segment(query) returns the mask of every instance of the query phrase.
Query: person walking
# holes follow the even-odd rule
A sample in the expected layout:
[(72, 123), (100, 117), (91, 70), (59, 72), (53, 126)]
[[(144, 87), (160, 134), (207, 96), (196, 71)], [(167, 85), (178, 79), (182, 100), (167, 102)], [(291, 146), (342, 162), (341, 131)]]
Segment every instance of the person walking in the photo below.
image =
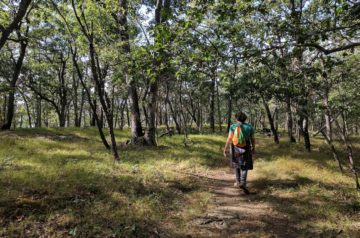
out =
[[(250, 123), (246, 123), (247, 115), (243, 112), (238, 112), (235, 116), (237, 122), (230, 126), (229, 132), (226, 143), (224, 149), (224, 156), (227, 157), (230, 153), (232, 167), (234, 167), (236, 180), (234, 186), (239, 187), (247, 194), (250, 193), (246, 185), (248, 170), (253, 170), (253, 161), (252, 156), (255, 151), (255, 145), (254, 128)], [(230, 148), (231, 150), (229, 154)]]

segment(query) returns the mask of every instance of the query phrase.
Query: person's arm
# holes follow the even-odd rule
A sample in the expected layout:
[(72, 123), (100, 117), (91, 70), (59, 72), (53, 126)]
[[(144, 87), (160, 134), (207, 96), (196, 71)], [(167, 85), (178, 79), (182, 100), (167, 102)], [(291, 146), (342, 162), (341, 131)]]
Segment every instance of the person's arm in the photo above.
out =
[(225, 158), (227, 155), (227, 151), (228, 151), (230, 146), (232, 142), (232, 140), (234, 133), (230, 131), (225, 145), (223, 155), (224, 153)]

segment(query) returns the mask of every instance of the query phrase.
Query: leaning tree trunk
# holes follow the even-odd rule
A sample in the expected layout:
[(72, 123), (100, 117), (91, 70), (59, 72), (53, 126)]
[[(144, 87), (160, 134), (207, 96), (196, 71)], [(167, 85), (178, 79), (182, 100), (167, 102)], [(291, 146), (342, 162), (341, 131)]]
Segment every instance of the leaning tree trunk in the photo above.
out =
[(110, 150), (111, 147), (107, 141), (101, 126), (99, 117), (98, 117), (96, 105), (93, 103), (90, 91), (87, 86), (84, 80), (83, 75), (80, 69), (80, 67), (77, 61), (77, 56), (76, 51), (77, 53), (76, 47), (73, 51), (73, 49), (71, 49), (73, 64), (75, 67), (78, 77), (83, 88), (88, 99), (89, 104), (93, 115), (91, 116), (95, 119), (94, 120), (96, 123), (101, 140), (106, 149)]
[(111, 141), (111, 147), (114, 158), (115, 161), (120, 159), (118, 152), (117, 147), (113, 125), (113, 109), (111, 106), (111, 102), (109, 99), (105, 90), (105, 81), (103, 77), (99, 63), (94, 45), (94, 36), (92, 32), (89, 32), (89, 29), (84, 26), (83, 20), (86, 22), (85, 16), (80, 17), (77, 12), (74, 0), (72, 0), (71, 3), (76, 19), (80, 26), (82, 32), (87, 39), (88, 43), (89, 56), (90, 60), (90, 66), (94, 83), (97, 90), (98, 95), (101, 106), (105, 113), (106, 118)]
[(265, 108), (268, 119), (272, 133), (274, 138), (274, 142), (277, 144), (279, 144), (279, 142), (278, 133), (274, 124), (274, 121), (268, 105), (263, 96), (262, 95), (262, 99), (264, 107)]
[(349, 166), (352, 173), (353, 173), (354, 179), (356, 186), (357, 189), (360, 190), (360, 185), (358, 176), (357, 169), (354, 163), (353, 154), (353, 148), (351, 142), (349, 141), (347, 132), (348, 130), (346, 122), (346, 119), (343, 113), (341, 113), (342, 120), (343, 122), (343, 126), (341, 127), (339, 122), (337, 121), (339, 120), (335, 120), (335, 123), (337, 127), (338, 131), (339, 134), (341, 139), (345, 145), (347, 150), (349, 162)]
[(90, 62), (93, 79), (96, 85), (99, 99), (103, 111), (104, 111), (108, 126), (108, 130), (110, 135), (111, 145), (112, 152), (115, 160), (119, 160), (120, 158), (118, 152), (115, 136), (113, 124), (113, 108), (111, 108), (111, 103), (106, 94), (105, 89), (104, 81), (102, 78), (101, 71), (99, 67), (97, 66), (96, 53), (93, 42), (91, 40), (89, 43), (89, 48)]
[(85, 92), (83, 88), (81, 91), (82, 92), (81, 97), (80, 108), (79, 113), (79, 117), (77, 123), (77, 124), (80, 128), (82, 124), (82, 120), (84, 108), (85, 98)]
[(342, 174), (343, 172), (343, 168), (339, 157), (336, 149), (332, 142), (332, 138), (329, 137), (327, 133), (323, 130), (321, 130), (321, 132), (326, 142), (329, 146), (331, 150), (334, 160), (336, 161), (339, 168), (341, 172)]
[(15, 16), (12, 22), (6, 27), (1, 28), (2, 34), (0, 38), (0, 50), (2, 49), (9, 37), (12, 32), (18, 28), (22, 20), (25, 16), (32, 1), (33, 0), (21, 0), (20, 4), (19, 2), (19, 7), (18, 11)]
[(1, 129), (4, 130), (10, 130), (13, 119), (15, 110), (15, 100), (16, 84), (18, 80), (21, 70), (26, 51), (27, 46), (27, 42), (25, 41), (21, 41), (20, 53), (19, 57), (15, 63), (14, 68), (14, 70), (10, 84), (10, 90), (8, 96), (6, 120), (4, 124)]

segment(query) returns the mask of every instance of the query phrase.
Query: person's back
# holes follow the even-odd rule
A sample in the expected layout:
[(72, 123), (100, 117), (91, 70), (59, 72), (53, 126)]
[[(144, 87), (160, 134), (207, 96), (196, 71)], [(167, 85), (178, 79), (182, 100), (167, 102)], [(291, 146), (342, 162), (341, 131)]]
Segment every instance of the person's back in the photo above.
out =
[(241, 129), (241, 131), (244, 135), (245, 139), (247, 142), (251, 142), (252, 137), (253, 139), (254, 131), (253, 126), (251, 124), (247, 123), (246, 124), (245, 122), (240, 125)]
[(224, 155), (227, 156), (227, 151), (231, 143), (232, 147), (232, 159), (235, 163), (233, 165), (235, 168), (236, 177), (236, 181), (235, 186), (239, 186), (247, 193), (249, 192), (246, 188), (247, 171), (253, 169), (252, 152), (256, 151), (255, 150), (255, 145), (254, 130), (251, 124), (245, 122), (247, 117), (243, 112), (238, 112), (235, 116), (238, 122), (235, 123), (230, 126), (229, 133), (226, 144), (224, 150)]

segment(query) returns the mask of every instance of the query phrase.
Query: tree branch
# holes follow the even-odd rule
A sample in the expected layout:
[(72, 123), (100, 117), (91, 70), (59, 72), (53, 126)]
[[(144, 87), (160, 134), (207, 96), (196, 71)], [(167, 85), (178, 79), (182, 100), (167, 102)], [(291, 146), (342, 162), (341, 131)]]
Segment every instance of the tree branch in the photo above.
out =
[(31, 0), (21, 0), (20, 4), (19, 5), (19, 9), (14, 19), (10, 24), (10, 25), (5, 28), (3, 27), (2, 31), (2, 35), (0, 39), (0, 50), (4, 45), (12, 32), (17, 28), (18, 28), (21, 21), (26, 14), (27, 11), (29, 6), (30, 6)]

